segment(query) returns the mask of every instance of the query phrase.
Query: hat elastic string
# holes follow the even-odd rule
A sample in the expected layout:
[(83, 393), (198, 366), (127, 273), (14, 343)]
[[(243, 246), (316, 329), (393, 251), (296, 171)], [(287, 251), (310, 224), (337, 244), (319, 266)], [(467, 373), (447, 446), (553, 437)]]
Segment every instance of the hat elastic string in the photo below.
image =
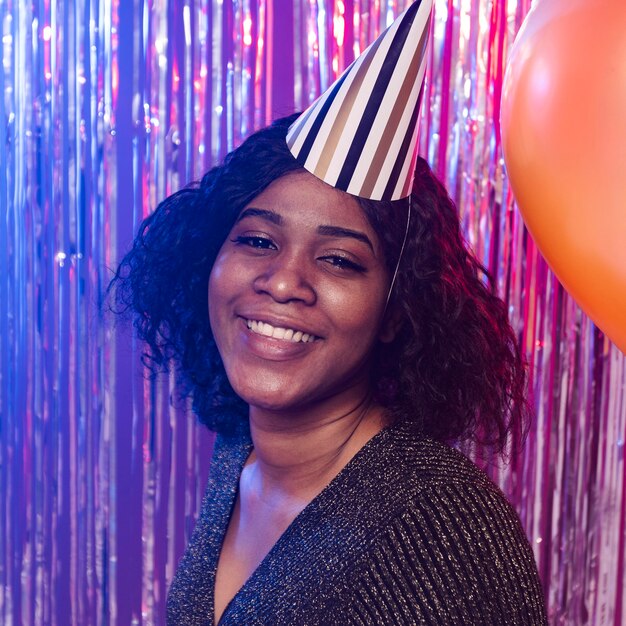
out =
[(406, 227), (401, 248), (391, 280), (384, 310), (383, 317), (386, 313), (389, 304), (396, 279), (407, 241), (411, 217), (411, 195), (409, 195), (409, 200), (407, 212)]

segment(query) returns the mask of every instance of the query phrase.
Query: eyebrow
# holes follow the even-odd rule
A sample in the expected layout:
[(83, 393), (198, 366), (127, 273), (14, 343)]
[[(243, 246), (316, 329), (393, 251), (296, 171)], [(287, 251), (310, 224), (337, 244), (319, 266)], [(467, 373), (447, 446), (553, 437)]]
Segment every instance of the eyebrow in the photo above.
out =
[(355, 239), (364, 243), (369, 246), (373, 253), (375, 251), (369, 238), (362, 232), (340, 227), (329, 225), (322, 225), (318, 227), (317, 232), (322, 235), (334, 237), (347, 237)]
[(283, 220), (282, 216), (275, 212), (270, 210), (255, 208), (246, 208), (240, 215), (237, 220), (237, 223), (247, 217), (259, 217), (277, 225), (283, 225)]
[[(351, 238), (366, 244), (374, 253), (374, 248), (370, 239), (365, 233), (342, 227), (330, 225), (320, 225), (317, 229), (318, 234), (325, 236), (334, 237), (338, 238), (343, 237)], [(283, 216), (271, 210), (249, 207), (243, 211), (237, 220), (237, 223), (248, 217), (259, 217), (279, 226), (284, 224)]]

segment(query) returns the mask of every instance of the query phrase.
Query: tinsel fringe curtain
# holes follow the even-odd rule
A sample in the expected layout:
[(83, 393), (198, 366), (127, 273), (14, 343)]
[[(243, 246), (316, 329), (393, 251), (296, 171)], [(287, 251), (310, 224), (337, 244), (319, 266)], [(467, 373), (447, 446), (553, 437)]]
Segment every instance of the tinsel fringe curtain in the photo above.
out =
[[(131, 242), (139, 222), (167, 195), (200, 175), (251, 131), (279, 116), (306, 107), (407, 4), (390, 0), (115, 0), (35, 1), (0, 0), (3, 66), (0, 75), (0, 161), (6, 172), (0, 179), (0, 623), (5, 624), (163, 624), (166, 592), (195, 520), (210, 461), (212, 438), (197, 426), (187, 406), (175, 401), (173, 380), (164, 376), (152, 382), (141, 374), (140, 347), (126, 328), (115, 325), (98, 309), (111, 272)], [(467, 239), (494, 276), (532, 367), (531, 393), (538, 414), (524, 452), (509, 465), (484, 464), (516, 505), (535, 550), (553, 624), (625, 624), (626, 487), (624, 454), (626, 359), (577, 308), (549, 271), (520, 220), (504, 171), (498, 124), (500, 95), (507, 52), (529, 6), (529, 0), (437, 0), (420, 147), (458, 202)]]

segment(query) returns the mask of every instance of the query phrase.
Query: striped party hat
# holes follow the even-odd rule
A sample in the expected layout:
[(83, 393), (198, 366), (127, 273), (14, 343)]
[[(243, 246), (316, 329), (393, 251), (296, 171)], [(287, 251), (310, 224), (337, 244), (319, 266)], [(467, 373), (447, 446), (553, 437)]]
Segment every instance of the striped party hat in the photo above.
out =
[(314, 102), (291, 126), (287, 135), (287, 143), (292, 154), (305, 169), (332, 186), (357, 196), (377, 200), (396, 200), (410, 195), (417, 152), (418, 119), (426, 67), (426, 53), (432, 4), (433, 0), (417, 0), (352, 63), (331, 87)]

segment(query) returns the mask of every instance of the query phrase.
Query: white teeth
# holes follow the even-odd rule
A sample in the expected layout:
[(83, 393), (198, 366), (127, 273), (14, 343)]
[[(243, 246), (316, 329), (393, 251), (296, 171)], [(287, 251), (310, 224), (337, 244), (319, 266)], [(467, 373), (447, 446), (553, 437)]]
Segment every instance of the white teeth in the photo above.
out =
[(283, 339), (286, 331), (286, 329), (278, 327), (273, 329), (272, 337), (280, 339)]
[(275, 327), (265, 322), (253, 320), (246, 320), (247, 327), (254, 333), (260, 334), (264, 336), (295, 342), (312, 343), (316, 338), (314, 335), (300, 331), (281, 327)]

